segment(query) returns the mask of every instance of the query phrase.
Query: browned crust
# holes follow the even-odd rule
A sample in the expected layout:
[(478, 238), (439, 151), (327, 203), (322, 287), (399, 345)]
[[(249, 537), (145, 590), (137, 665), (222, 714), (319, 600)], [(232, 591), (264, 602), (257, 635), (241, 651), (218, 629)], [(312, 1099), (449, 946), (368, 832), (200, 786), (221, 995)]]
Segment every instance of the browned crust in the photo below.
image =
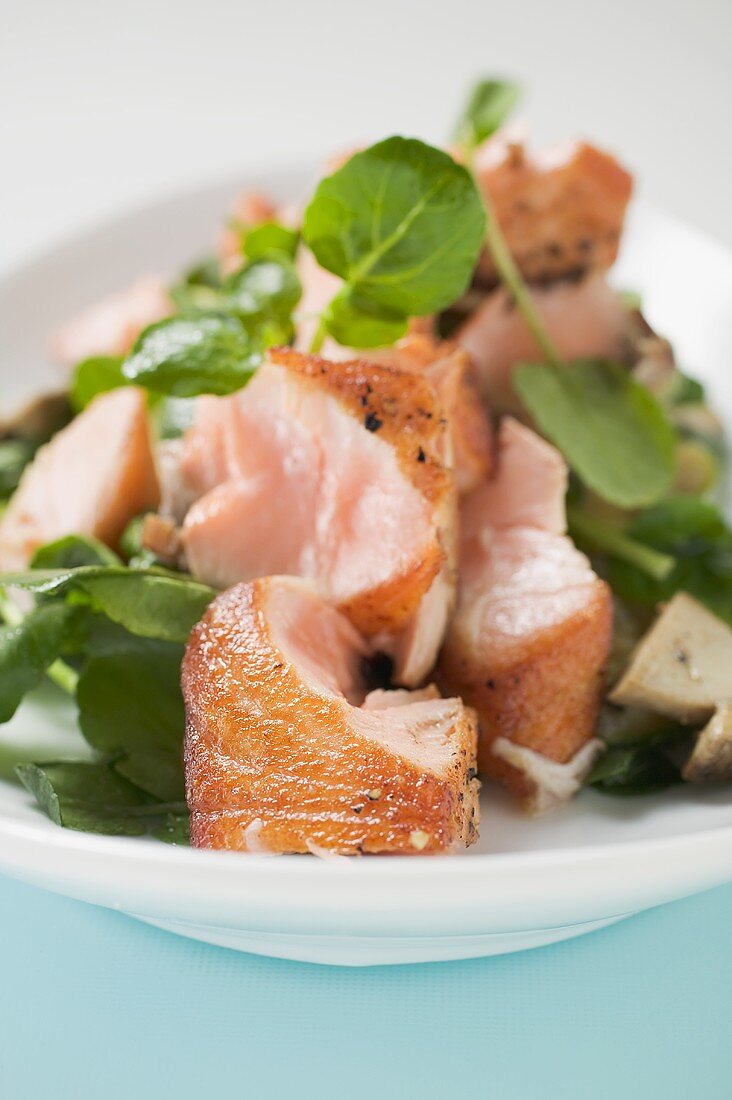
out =
[(338, 400), (343, 407), (368, 430), (373, 431), (394, 447), (402, 470), (411, 482), (428, 501), (437, 505), (451, 490), (452, 484), (447, 464), (447, 426), (435, 388), (421, 375), (359, 359), (337, 362), (299, 353), (289, 348), (274, 348), (267, 353), (271, 361), (303, 379), (307, 379)]
[(502, 664), (488, 666), (453, 635), (443, 649), (440, 666), (440, 683), (449, 691), (458, 693), (478, 712), (480, 725), (478, 758), (480, 773), (501, 782), (522, 802), (535, 793), (535, 784), (507, 762), (493, 754), (490, 747), (496, 738), (503, 737), (560, 763), (567, 763), (594, 735), (604, 683), (604, 673), (612, 632), (612, 603), (609, 587), (598, 578), (583, 610), (549, 630), (541, 632), (523, 647), (508, 653)]
[(367, 590), (350, 600), (341, 603), (338, 608), (347, 616), (360, 632), (370, 637), (381, 632), (391, 632), (405, 628), (417, 609), (420, 601), (447, 560), (447, 554), (438, 536), (431, 541), (425, 555), (410, 571), (401, 573), (377, 587)]
[[(533, 161), (520, 146), (508, 146), (504, 161), (483, 174), (481, 182), (490, 195), (496, 216), (523, 275), (528, 279), (539, 282), (577, 274), (591, 268), (606, 269), (613, 264), (617, 256), (626, 208), (632, 194), (633, 178), (613, 156), (589, 144), (578, 141), (565, 161), (547, 169)], [(480, 277), (489, 282), (497, 280), (497, 271), (487, 252), (480, 262)]]
[(458, 492), (463, 495), (475, 488), (490, 476), (493, 468), (493, 437), (491, 421), (481, 398), (478, 372), (470, 357), (463, 349), (451, 346), (446, 356), (428, 367), (426, 373), (435, 385), (450, 425), (453, 450), (453, 467)]
[(458, 749), (448, 777), (438, 777), (351, 730), (343, 705), (306, 689), (296, 669), (287, 664), (269, 636), (264, 601), (271, 578), (235, 586), (214, 601), (192, 633), (183, 662), (182, 685), (186, 708), (185, 770), (188, 802), (191, 812), (191, 843), (197, 847), (249, 850), (246, 828), (258, 820), (256, 846), (273, 852), (309, 852), (308, 842), (338, 853), (379, 852), (416, 854), (442, 852), (461, 842), (468, 844), (475, 840), (478, 809), (475, 776), (476, 723), (472, 712), (465, 709), (460, 720)]

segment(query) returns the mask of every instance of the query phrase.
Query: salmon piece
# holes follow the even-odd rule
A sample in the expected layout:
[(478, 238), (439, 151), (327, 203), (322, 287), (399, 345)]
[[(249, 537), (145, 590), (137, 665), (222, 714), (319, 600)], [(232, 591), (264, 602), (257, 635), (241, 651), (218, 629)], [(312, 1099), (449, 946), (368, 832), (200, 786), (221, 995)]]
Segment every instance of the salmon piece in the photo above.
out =
[(478, 538), (488, 518), (491, 527), (498, 529), (520, 526), (534, 527), (556, 534), (563, 534), (566, 529), (565, 497), (568, 484), (568, 471), (566, 463), (556, 448), (513, 418), (503, 417), (498, 435), (500, 465), (495, 477), (485, 481), (471, 497), (461, 516), (461, 537)]
[(105, 298), (84, 310), (67, 322), (51, 339), (51, 355), (61, 366), (71, 368), (84, 359), (95, 356), (125, 356), (131, 349), (138, 336), (146, 327), (171, 315), (174, 308), (163, 279), (154, 275), (140, 276), (130, 287)]
[(381, 651), (391, 658), (393, 663), (392, 678), (395, 683), (410, 686), (421, 684), (434, 667), (442, 644), (455, 603), (457, 578), (456, 561), (456, 547), (452, 541), (448, 549), (445, 564), (420, 601), (416, 611), (403, 629), (398, 633), (376, 635), (374, 641)]
[[(546, 288), (535, 288), (531, 291), (535, 308), (560, 357), (565, 360), (589, 358), (625, 359), (628, 352), (628, 314), (619, 296), (607, 283), (601, 274), (592, 274), (577, 282), (559, 282)], [(496, 412), (515, 411), (521, 407), (511, 384), (512, 369), (520, 362), (540, 361), (543, 356), (508, 292), (501, 287), (490, 293), (457, 332), (456, 339), (475, 364), (483, 396)]]
[[(474, 170), (480, 188), (489, 199), (510, 251), (526, 280), (542, 283), (593, 269), (607, 270), (616, 260), (626, 210), (633, 188), (632, 176), (610, 155), (587, 143), (573, 142), (532, 154), (511, 131), (503, 131), (485, 142), (475, 153)], [(487, 251), (480, 262), (479, 274), (482, 281), (492, 284), (498, 281), (498, 273)]]
[(217, 249), (217, 253), (222, 275), (227, 276), (238, 270), (242, 265), (244, 259), (241, 246), (241, 232), (278, 219), (278, 207), (268, 196), (256, 191), (245, 191), (238, 195), (233, 205), (228, 223), (220, 233)]
[[(458, 493), (466, 493), (482, 482), (490, 474), (493, 458), (492, 425), (480, 398), (475, 371), (468, 356), (453, 344), (414, 332), (393, 346), (362, 353), (370, 360), (422, 375), (433, 383), (448, 424), (452, 454), (452, 469)], [(393, 658), (396, 682), (411, 684), (419, 683), (431, 668), (445, 632), (453, 606), (456, 581), (456, 548), (453, 540), (449, 545), (447, 559), (441, 572), (422, 601), (418, 611), (405, 631), (394, 639), (382, 639), (383, 649)]]
[(420, 376), (361, 361), (333, 363), (287, 350), (273, 350), (248, 386), (233, 397), (200, 399), (197, 422), (184, 438), (182, 467), (184, 478), (199, 496), (183, 520), (182, 545), (194, 576), (219, 588), (274, 573), (306, 577), (366, 635), (396, 635), (406, 628), (449, 555), (455, 529), (455, 491), (450, 469), (448, 432), (433, 387)]
[(479, 771), (506, 785), (530, 813), (541, 813), (571, 796), (578, 788), (602, 747), (593, 737), (601, 699), (604, 669), (611, 641), (612, 611), (610, 591), (563, 532), (563, 496), (567, 476), (560, 456), (532, 432), (509, 420), (501, 426), (497, 477), (462, 502), (458, 602), (441, 655), (439, 683), (477, 709), (480, 724)]
[(450, 427), (453, 459), (453, 469), (458, 492), (462, 494), (470, 491), (485, 480), (490, 474), (493, 457), (493, 435), (491, 422), (481, 399), (477, 373), (471, 359), (464, 350), (451, 342), (438, 340), (425, 334), (414, 333), (390, 347), (362, 353), (366, 359), (425, 375), (435, 387)]
[(479, 810), (475, 774), (476, 725), (473, 713), (458, 699), (441, 699), (432, 691), (367, 693), (364, 666), (372, 651), (346, 618), (320, 598), (307, 583), (295, 578), (270, 577), (234, 587), (217, 598), (192, 633), (183, 662), (182, 683), (186, 709), (185, 764), (187, 799), (191, 814), (191, 843), (196, 847), (271, 853), (380, 853), (431, 854), (471, 844), (476, 839)]
[(66, 427), (59, 432), (40, 450), (24, 473), (18, 487), (0, 521), (0, 569), (18, 570), (26, 567), (36, 549), (43, 544), (69, 534), (93, 536), (115, 548), (127, 523), (142, 511), (156, 507), (159, 495), (150, 441), (145, 392), (135, 387), (125, 387), (98, 396)]

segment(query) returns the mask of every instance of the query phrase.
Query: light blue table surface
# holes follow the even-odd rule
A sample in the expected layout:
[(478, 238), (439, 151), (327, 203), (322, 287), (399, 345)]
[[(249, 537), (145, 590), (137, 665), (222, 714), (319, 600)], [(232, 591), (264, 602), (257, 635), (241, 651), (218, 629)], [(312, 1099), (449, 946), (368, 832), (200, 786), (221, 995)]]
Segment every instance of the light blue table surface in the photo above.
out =
[(0, 1097), (4, 1100), (159, 1100), (271, 1098), (452, 1098), (516, 1100), (730, 1100), (732, 1087), (732, 886), (645, 914), (583, 938), (523, 954), (456, 963), (361, 970), (327, 968), (247, 956), (177, 938), (121, 916), (0, 878)]

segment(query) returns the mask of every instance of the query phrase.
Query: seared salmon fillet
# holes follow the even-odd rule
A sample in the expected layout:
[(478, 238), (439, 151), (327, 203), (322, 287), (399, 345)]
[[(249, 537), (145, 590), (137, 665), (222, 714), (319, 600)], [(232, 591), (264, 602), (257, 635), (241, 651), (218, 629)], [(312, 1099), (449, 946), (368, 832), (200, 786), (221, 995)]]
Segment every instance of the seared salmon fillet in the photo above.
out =
[[(458, 494), (467, 492), (488, 477), (493, 459), (492, 425), (480, 398), (475, 370), (467, 355), (455, 345), (424, 334), (412, 333), (393, 346), (362, 352), (369, 361), (420, 374), (434, 385), (448, 427), (453, 477)], [(396, 681), (407, 684), (419, 683), (432, 666), (442, 640), (454, 602), (456, 558), (455, 540), (450, 540), (446, 561), (407, 629), (394, 640), (384, 639), (384, 648), (394, 659)]]
[(457, 699), (440, 699), (433, 691), (368, 693), (363, 668), (372, 651), (345, 617), (321, 599), (307, 582), (294, 578), (270, 577), (234, 587), (217, 598), (192, 633), (183, 662), (182, 683), (186, 709), (185, 773), (193, 846), (270, 853), (439, 853), (474, 842), (478, 821), (478, 786), (475, 776), (475, 715)]
[(86, 358), (96, 356), (125, 356), (144, 328), (170, 315), (173, 311), (173, 305), (163, 280), (159, 276), (147, 275), (139, 278), (130, 286), (97, 302), (70, 319), (51, 339), (51, 351), (53, 358), (63, 366), (69, 368)]
[(493, 456), (492, 424), (481, 399), (478, 376), (474, 365), (465, 350), (452, 342), (439, 340), (428, 335), (416, 333), (408, 336), (393, 346), (362, 353), (366, 359), (424, 375), (435, 387), (450, 428), (453, 469), (458, 493), (466, 493), (484, 481), (490, 474)]
[[(182, 545), (192, 573), (220, 589), (239, 581), (277, 573), (306, 577), (366, 635), (396, 635), (408, 627), (424, 596), (449, 559), (455, 528), (455, 492), (449, 464), (449, 438), (434, 387), (418, 375), (362, 361), (334, 363), (288, 350), (274, 350), (246, 388), (229, 398), (201, 398), (196, 423), (184, 440), (182, 470), (186, 482), (199, 495), (183, 522)], [(432, 662), (412, 671), (409, 682), (418, 682), (430, 670), (442, 633), (433, 640)]]
[(68, 534), (91, 535), (114, 547), (129, 521), (145, 509), (154, 508), (158, 502), (158, 488), (151, 447), (145, 393), (136, 387), (126, 387), (98, 396), (66, 427), (59, 432), (40, 450), (24, 472), (19, 485), (0, 521), (0, 568), (7, 570), (24, 569), (37, 548), (42, 544)]
[(610, 591), (592, 570), (588, 561), (561, 532), (564, 528), (563, 499), (567, 473), (557, 452), (528, 429), (507, 418), (501, 425), (497, 476), (462, 501), (458, 602), (440, 658), (440, 683), (476, 708), (480, 720), (479, 771), (505, 784), (531, 813), (543, 812), (572, 794), (601, 748), (593, 739), (611, 638), (612, 616)]
[[(535, 308), (560, 357), (564, 360), (591, 358), (624, 359), (628, 352), (629, 332), (629, 315), (616, 291), (610, 287), (602, 274), (591, 274), (579, 281), (561, 281), (549, 286), (530, 290)], [(491, 292), (458, 330), (456, 339), (475, 365), (482, 394), (496, 412), (515, 411), (521, 406), (511, 384), (512, 370), (520, 362), (541, 361), (542, 354), (509, 293), (502, 287)]]
[[(609, 154), (585, 142), (573, 142), (536, 153), (529, 152), (509, 129), (493, 136), (478, 149), (475, 156), (474, 169), (479, 186), (489, 199), (508, 246), (523, 276), (529, 281), (542, 283), (593, 269), (607, 270), (616, 260), (626, 210), (633, 188), (632, 176)], [(479, 269), (481, 280), (490, 284), (498, 281), (498, 274), (488, 253), (481, 258)]]

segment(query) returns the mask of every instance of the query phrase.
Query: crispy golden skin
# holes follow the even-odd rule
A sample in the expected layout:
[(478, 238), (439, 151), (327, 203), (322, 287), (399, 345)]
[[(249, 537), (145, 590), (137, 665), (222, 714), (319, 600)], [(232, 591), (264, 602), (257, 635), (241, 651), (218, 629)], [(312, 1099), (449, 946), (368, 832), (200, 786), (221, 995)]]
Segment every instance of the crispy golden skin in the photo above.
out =
[(415, 854), (440, 852), (475, 840), (478, 810), (475, 771), (475, 715), (457, 699), (443, 700), (426, 693), (394, 692), (394, 706), (358, 706), (365, 692), (360, 664), (370, 651), (345, 618), (317, 597), (306, 583), (292, 578), (267, 578), (232, 588), (215, 600), (191, 635), (181, 672), (187, 722), (185, 753), (187, 797), (191, 812), (191, 839), (194, 846), (272, 852), (385, 852)]
[(505, 785), (522, 803), (534, 795), (535, 785), (522, 772), (492, 752), (491, 745), (500, 736), (560, 763), (567, 763), (594, 734), (602, 694), (604, 670), (612, 632), (612, 608), (609, 588), (597, 577), (588, 587), (582, 608), (526, 638), (500, 655), (487, 660), (481, 647), (473, 647), (455, 635), (450, 635), (442, 653), (440, 680), (445, 687), (457, 693), (478, 712), (480, 724), (479, 772)]

